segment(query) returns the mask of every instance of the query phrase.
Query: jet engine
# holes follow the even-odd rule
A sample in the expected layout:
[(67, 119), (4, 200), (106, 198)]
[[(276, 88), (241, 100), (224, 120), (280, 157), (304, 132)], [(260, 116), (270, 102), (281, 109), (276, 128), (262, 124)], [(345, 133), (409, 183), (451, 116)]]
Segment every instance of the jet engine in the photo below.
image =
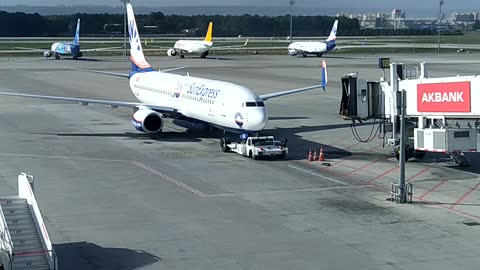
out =
[(163, 115), (148, 108), (135, 108), (134, 113), (131, 119), (132, 123), (137, 130), (148, 133), (158, 133), (162, 131), (163, 125)]
[(44, 51), (43, 55), (44, 53), (44, 57), (48, 58), (52, 56), (53, 55), (52, 51)]
[(167, 50), (167, 55), (170, 56), (176, 56), (177, 52), (175, 49), (171, 48)]

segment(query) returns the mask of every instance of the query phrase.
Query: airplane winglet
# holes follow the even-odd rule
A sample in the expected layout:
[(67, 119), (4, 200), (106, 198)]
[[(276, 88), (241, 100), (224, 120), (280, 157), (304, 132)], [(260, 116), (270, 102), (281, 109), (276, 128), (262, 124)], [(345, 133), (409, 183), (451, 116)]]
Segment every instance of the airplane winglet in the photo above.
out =
[(325, 92), (326, 91), (326, 87), (328, 83), (328, 79), (327, 68), (326, 61), (324, 60), (322, 60), (322, 75), (321, 82), (322, 88)]

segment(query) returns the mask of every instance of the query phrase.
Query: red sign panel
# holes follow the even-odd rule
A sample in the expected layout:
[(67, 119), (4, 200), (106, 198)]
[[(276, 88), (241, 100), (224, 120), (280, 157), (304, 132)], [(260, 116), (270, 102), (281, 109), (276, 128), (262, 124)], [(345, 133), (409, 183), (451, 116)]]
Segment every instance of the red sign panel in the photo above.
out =
[(468, 80), (464, 82), (438, 83), (424, 84), (417, 84), (417, 108), (418, 112), (471, 112), (471, 84)]

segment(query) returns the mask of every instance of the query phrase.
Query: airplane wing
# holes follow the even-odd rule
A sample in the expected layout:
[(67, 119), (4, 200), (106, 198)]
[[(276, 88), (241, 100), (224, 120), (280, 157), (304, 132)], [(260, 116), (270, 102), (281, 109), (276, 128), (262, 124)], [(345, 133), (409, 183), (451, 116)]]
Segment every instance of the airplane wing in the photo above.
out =
[[(130, 78), (130, 74), (126, 73), (119, 73), (106, 71), (92, 70), (87, 69), (69, 68), (65, 67), (65, 69), (79, 71), (93, 73), (106, 75), (120, 77), (126, 78)], [(169, 72), (182, 69), (188, 68), (190, 66), (180, 66), (182, 67), (177, 67), (161, 70), (158, 71), (160, 72)]]
[(315, 85), (306, 87), (288, 90), (268, 94), (260, 95), (258, 96), (264, 101), (265, 101), (272, 98), (298, 93), (315, 89), (320, 88), (325, 88), (325, 85), (323, 84), (318, 84), (320, 85)]
[(99, 51), (103, 51), (117, 49), (123, 49), (122, 45), (117, 47), (105, 47), (101, 48), (85, 49), (84, 49), (79, 50), (83, 53), (95, 52)]
[(277, 92), (267, 94), (259, 95), (260, 98), (264, 101), (268, 100), (269, 99), (288, 95), (298, 93), (315, 89), (319, 88), (323, 88), (324, 92), (328, 82), (326, 63), (323, 59), (322, 61), (322, 73), (321, 84), (304, 87), (295, 89), (288, 90)]
[(169, 114), (170, 113), (176, 113), (176, 109), (170, 107), (166, 107), (135, 102), (126, 102), (120, 101), (102, 100), (82, 98), (77, 98), (57, 96), (38, 95), (7, 92), (0, 92), (0, 95), (8, 96), (23, 97), (42, 99), (62, 101), (69, 102), (79, 103), (81, 105), (96, 104), (109, 106), (113, 108), (122, 107), (128, 107), (145, 106), (150, 108), (156, 111)]
[(163, 49), (168, 49), (173, 48), (173, 44), (172, 46), (166, 46), (150, 45), (146, 45), (147, 48)]
[(92, 70), (87, 69), (69, 68), (65, 67), (65, 69), (79, 71), (92, 73), (108, 75), (113, 76), (119, 77), (130, 78), (130, 74), (124, 73), (120, 73), (104, 71)]
[(14, 49), (25, 50), (25, 51), (34, 52), (42, 52), (50, 50), (51, 49), (43, 49), (35, 48), (23, 47), (19, 47), (15, 46)]
[(159, 70), (161, 72), (169, 72), (182, 69), (188, 68), (190, 66), (182, 66), (180, 67), (171, 68), (167, 69)]
[(212, 50), (225, 50), (239, 48), (246, 47), (249, 41), (249, 38), (247, 38), (244, 44), (240, 45), (233, 45), (217, 46), (213, 46), (209, 49)]
[[(124, 47), (118, 46), (120, 47), (107, 47), (88, 49), (81, 49), (80, 51), (83, 53), (95, 52), (102, 51), (118, 49), (122, 49)], [(32, 52), (40, 52), (51, 51), (51, 49), (43, 49), (24, 47), (13, 47), (16, 49)]]

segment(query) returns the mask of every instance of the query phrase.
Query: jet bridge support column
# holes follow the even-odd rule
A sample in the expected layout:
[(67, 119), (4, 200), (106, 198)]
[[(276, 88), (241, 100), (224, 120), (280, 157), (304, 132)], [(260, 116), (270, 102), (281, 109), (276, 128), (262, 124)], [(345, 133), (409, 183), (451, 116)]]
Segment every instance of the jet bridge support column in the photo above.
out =
[(406, 194), (405, 173), (406, 149), (405, 141), (407, 139), (405, 127), (406, 101), (407, 103), (406, 96), (406, 90), (401, 90), (403, 91), (397, 92), (397, 97), (400, 96), (400, 98), (397, 98), (397, 105), (399, 105), (401, 117), (400, 134), (400, 149), (399, 168), (400, 166), (399, 175), (399, 184), (398, 182), (399, 190), (398, 194), (399, 198), (399, 203), (406, 203)]
[(390, 66), (390, 77), (391, 91), (390, 98), (392, 99), (391, 106), (391, 113), (390, 118), (392, 125), (392, 138), (389, 144), (393, 146), (397, 145), (397, 129), (396, 125), (397, 119), (397, 98), (396, 93), (398, 92), (399, 86), (397, 70), (397, 64), (395, 63), (391, 63)]
[[(407, 95), (406, 89), (401, 89), (403, 90), (393, 92), (392, 98), (395, 104), (391, 114), (392, 114), (393, 130), (394, 131), (392, 140), (395, 142), (395, 146), (398, 147), (399, 156), (398, 160), (399, 164), (399, 174), (398, 183), (392, 183), (391, 197), (392, 201), (403, 204), (405, 203), (412, 202), (413, 192), (413, 187), (411, 183), (406, 183), (405, 179), (406, 163), (408, 156), (406, 144), (407, 140), (406, 123)], [(396, 127), (396, 120), (400, 121), (399, 129), (397, 132)], [(396, 79), (396, 73), (391, 79)], [(398, 90), (398, 80), (396, 87)], [(397, 115), (401, 118), (397, 120)], [(396, 138), (398, 132), (398, 141)]]

